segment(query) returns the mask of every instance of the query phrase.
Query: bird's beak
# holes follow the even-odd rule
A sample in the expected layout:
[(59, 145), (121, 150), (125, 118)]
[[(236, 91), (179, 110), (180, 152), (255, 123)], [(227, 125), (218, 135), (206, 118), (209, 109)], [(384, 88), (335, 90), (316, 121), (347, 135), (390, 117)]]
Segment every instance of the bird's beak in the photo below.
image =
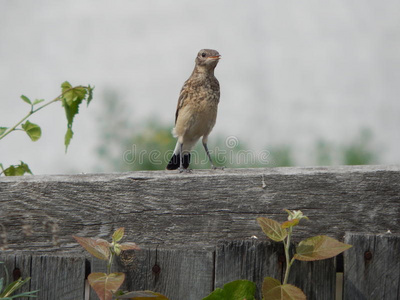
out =
[(219, 55), (215, 56), (209, 56), (209, 59), (216, 60), (218, 60), (222, 57)]

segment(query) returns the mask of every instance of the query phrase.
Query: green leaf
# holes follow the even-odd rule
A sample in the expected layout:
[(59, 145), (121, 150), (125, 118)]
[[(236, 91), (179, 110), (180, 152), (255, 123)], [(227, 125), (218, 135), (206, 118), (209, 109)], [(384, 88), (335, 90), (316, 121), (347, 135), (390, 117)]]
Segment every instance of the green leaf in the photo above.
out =
[(20, 278), (6, 286), (4, 290), (0, 295), (0, 299), (7, 298), (15, 298), (16, 296), (11, 297), (11, 296), (14, 292), (15, 291), (21, 287), (27, 282), (30, 280), (30, 277), (29, 277), (25, 279)]
[(119, 246), (121, 246), (121, 250), (123, 251), (128, 250), (140, 250), (140, 247), (135, 244), (136, 243), (130, 242), (125, 242), (127, 243), (123, 243)]
[(70, 83), (66, 81), (61, 85), (63, 95), (62, 97), (70, 107), (74, 102), (78, 102), (80, 103), (83, 99), (84, 101), (87, 92), (85, 87), (80, 86), (76, 87), (72, 87)]
[[(26, 173), (32, 174), (31, 170), (30, 170), (28, 165), (21, 161), (19, 165), (12, 165), (9, 167), (3, 170), (5, 176), (21, 176), (25, 174)], [(1, 166), (2, 168), (4, 167), (2, 166)]]
[[(74, 117), (79, 111), (79, 106), (85, 96), (86, 92), (85, 88), (79, 87), (72, 89), (71, 85), (67, 82), (62, 83), (62, 93), (66, 92), (67, 93), (63, 94), (62, 105), (64, 106), (68, 123), (68, 127), (72, 129), (72, 125)], [(81, 89), (83, 89), (84, 92), (82, 96), (82, 94)], [(70, 90), (67, 92), (65, 91)]]
[(65, 139), (66, 153), (68, 148), (68, 147), (73, 136), (73, 130), (72, 132), (71, 128), (67, 128), (67, 131), (65, 135)]
[(61, 100), (65, 110), (67, 121), (67, 131), (65, 136), (65, 140), (66, 152), (73, 134), (72, 130), (72, 126), (75, 115), (79, 113), (79, 106), (86, 97), (87, 96), (88, 105), (92, 99), (93, 88), (89, 86), (88, 87), (78, 86), (73, 88), (69, 82), (66, 81), (61, 85), (62, 89), (62, 93)]
[(79, 106), (81, 102), (82, 101), (76, 101), (69, 105), (65, 99), (64, 100), (63, 98), (62, 103), (64, 107), (67, 119), (67, 131), (65, 135), (65, 140), (66, 152), (67, 152), (68, 147), (73, 136), (72, 126), (75, 115), (78, 114), (79, 110)]
[(278, 242), (282, 241), (286, 238), (287, 234), (287, 233), (286, 229), (282, 228), (280, 224), (274, 220), (263, 217), (260, 217), (256, 219), (258, 223), (261, 227), (264, 233), (271, 239)]
[(75, 236), (72, 237), (93, 256), (102, 260), (108, 260), (110, 256), (110, 248), (111, 244), (105, 240), (101, 239), (87, 238)]
[(300, 219), (292, 219), (294, 220), (286, 221), (283, 223), (282, 222), (281, 228), (285, 229), (288, 228), (293, 227), (299, 224)]
[(7, 176), (19, 176), (16, 174), (16, 170), (15, 166), (11, 165), (11, 166), (3, 170), (4, 175)]
[(91, 87), (89, 84), (87, 90), (88, 90), (87, 105), (88, 107), (93, 98), (93, 91), (94, 87)]
[(248, 300), (253, 300), (256, 298), (254, 297), (256, 290), (256, 283), (246, 280), (238, 280), (225, 284), (222, 289), (220, 288), (215, 289), (212, 293), (202, 300), (241, 300), (245, 299)]
[(121, 227), (116, 230), (112, 236), (112, 238), (113, 242), (117, 242), (121, 240), (123, 238), (124, 234), (124, 227)]
[(22, 127), (31, 139), (33, 141), (37, 141), (41, 136), (41, 128), (36, 124), (26, 121), (25, 123), (21, 125)]
[(289, 220), (299, 219), (299, 220), (303, 219), (303, 218), (308, 220), (309, 218), (307, 216), (303, 215), (303, 213), (299, 210), (296, 211), (296, 210), (291, 211), (286, 209), (284, 209), (288, 214), (288, 220), (291, 221)]
[(66, 81), (61, 84), (62, 92), (63, 92), (68, 89), (72, 88), (72, 85), (67, 81)]
[(21, 95), (21, 98), (22, 100), (30, 105), (32, 105), (32, 104), (29, 98), (24, 95)]
[(82, 102), (78, 102), (76, 101), (71, 104), (67, 104), (69, 103), (64, 99), (62, 100), (62, 104), (64, 107), (67, 119), (68, 125), (71, 129), (73, 121), (75, 115), (79, 113), (79, 104)]
[(310, 261), (321, 260), (333, 257), (348, 249), (353, 246), (338, 241), (332, 238), (327, 236), (322, 235), (309, 238), (300, 242), (296, 249), (296, 253), (294, 256), (295, 259), (303, 261)]
[(121, 245), (117, 243), (115, 243), (113, 247), (113, 252), (116, 253), (114, 254), (118, 256), (120, 255), (122, 250), (121, 249)]
[(34, 290), (36, 291), (31, 291), (18, 294), (12, 296), (8, 298), (4, 298), (7, 299), (11, 299), (23, 297), (35, 298), (39, 297), (36, 295), (34, 295), (40, 291), (38, 290)]
[(109, 274), (101, 273), (91, 273), (88, 277), (89, 284), (95, 291), (98, 296), (99, 296), (100, 300), (111, 300), (113, 295), (118, 289), (122, 284), (125, 278), (125, 273), (113, 273)]
[(32, 175), (32, 173), (28, 165), (22, 161), (21, 161), (19, 166), (17, 167), (24, 171), (24, 173), (28, 173)]
[(145, 299), (154, 300), (167, 300), (169, 299), (165, 296), (161, 294), (151, 291), (146, 291), (148, 290), (144, 291), (135, 291), (123, 293), (123, 292), (118, 291), (117, 294), (116, 298), (118, 299), (122, 299), (141, 300), (147, 300)]
[(268, 299), (265, 295), (270, 291), (275, 288), (281, 286), (281, 282), (278, 280), (274, 278), (270, 277), (265, 277), (262, 286), (262, 294), (264, 299)]
[(306, 300), (305, 294), (298, 288), (292, 285), (288, 284), (281, 285), (279, 281), (271, 277), (266, 277), (263, 282), (262, 289), (262, 295), (265, 300)]
[(8, 128), (6, 127), (0, 127), (0, 136), (4, 133), (5, 133)]
[(35, 100), (34, 101), (32, 105), (35, 105), (40, 103), (46, 100), (42, 99), (37, 99)]

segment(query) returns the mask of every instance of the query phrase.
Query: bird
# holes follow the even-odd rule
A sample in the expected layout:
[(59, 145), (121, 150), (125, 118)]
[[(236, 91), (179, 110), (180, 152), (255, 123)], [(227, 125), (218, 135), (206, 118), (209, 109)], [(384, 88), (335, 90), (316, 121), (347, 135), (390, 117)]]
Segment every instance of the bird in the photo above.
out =
[(220, 98), (220, 87), (219, 82), (214, 75), (214, 71), (221, 57), (218, 51), (210, 49), (201, 49), (198, 53), (195, 59), (195, 66), (191, 75), (185, 82), (180, 92), (175, 117), (175, 126), (172, 131), (173, 135), (177, 138), (177, 143), (172, 156), (166, 168), (168, 170), (174, 170), (179, 169), (180, 172), (190, 172), (189, 165), (191, 156), (190, 152), (199, 139), (202, 138), (202, 143), (211, 165), (211, 169), (217, 169), (213, 162), (207, 145), (208, 137), (216, 122), (218, 106)]

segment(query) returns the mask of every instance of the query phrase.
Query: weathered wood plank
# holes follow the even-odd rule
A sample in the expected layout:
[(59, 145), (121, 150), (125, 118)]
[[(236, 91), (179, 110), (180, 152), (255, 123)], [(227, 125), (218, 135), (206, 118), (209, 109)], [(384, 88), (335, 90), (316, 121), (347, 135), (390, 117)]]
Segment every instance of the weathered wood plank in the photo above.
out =
[[(8, 281), (9, 283), (15, 280), (21, 276), (24, 279), (31, 276), (31, 280), (15, 292), (18, 294), (27, 291), (39, 290), (38, 294), (38, 299), (45, 300), (73, 300), (84, 299), (85, 269), (85, 259), (82, 255), (74, 256), (67, 255), (65, 256), (33, 255), (26, 252), (17, 254), (5, 253), (0, 253), (0, 261), (4, 261), (9, 274)], [(3, 267), (0, 267), (0, 278), (5, 278), (5, 272)]]
[[(12, 274), (15, 267), (15, 256), (14, 254), (0, 253), (0, 260), (3, 264), (0, 264), (0, 278), (4, 278), (5, 282), (9, 283), (13, 281), (13, 276)], [(8, 275), (8, 276), (5, 275), (9, 274)]]
[[(261, 288), (264, 278), (268, 276), (282, 281), (284, 276), (285, 268), (285, 261), (283, 243), (252, 241), (235, 241), (233, 242), (226, 242), (219, 245), (216, 252), (215, 287), (222, 287), (224, 284), (237, 279), (247, 279), (256, 282), (258, 288), (257, 295), (257, 299), (261, 299)], [(292, 266), (288, 282), (302, 289), (309, 300), (316, 299), (314, 300), (327, 299), (325, 300), (335, 299), (336, 269), (335, 259), (314, 262), (302, 262), (296, 261)]]
[[(10, 253), (0, 253), (0, 261), (5, 263), (0, 265), (0, 278), (4, 278), (5, 282), (3, 283), (6, 284), (6, 280), (9, 284), (10, 283), (21, 277), (24, 279), (31, 276), (31, 255), (27, 255)], [(15, 292), (18, 294), (32, 290), (30, 287), (32, 282), (28, 282)], [(6, 277), (6, 272), (4, 266), (7, 268), (8, 277)], [(15, 298), (18, 300), (22, 298)]]
[(45, 300), (71, 300), (84, 299), (85, 281), (85, 258), (81, 256), (56, 256), (34, 255), (32, 257), (31, 278), (31, 290), (39, 290), (38, 299)]
[(15, 268), (15, 255), (11, 254), (1, 253), (0, 251), (0, 260), (3, 264), (0, 264), (0, 278), (3, 278), (4, 282), (3, 284), (6, 285), (14, 281), (13, 276), (13, 271)]
[(262, 299), (261, 290), (263, 279), (268, 276), (281, 280), (283, 275), (282, 272), (283, 268), (282, 263), (278, 259), (284, 255), (284, 250), (282, 244), (277, 243), (253, 241), (235, 241), (231, 242), (224, 242), (218, 245), (216, 252), (215, 265), (215, 288), (222, 288), (225, 283), (240, 279), (246, 279), (257, 283), (257, 299)]
[[(31, 268), (32, 264), (32, 257), (29, 255), (25, 255), (21, 253), (17, 253), (19, 254), (15, 254), (15, 267), (14, 271), (15, 279), (20, 276), (24, 279), (31, 276), (32, 272)], [(32, 291), (31, 286), (31, 282), (27, 282), (19, 291), (19, 292), (23, 292)]]
[(306, 295), (308, 300), (318, 300), (322, 299), (327, 300), (335, 300), (336, 280), (336, 267), (335, 258), (323, 260), (312, 262), (295, 261), (291, 268), (288, 283), (292, 284), (300, 288)]
[(143, 245), (157, 245), (174, 248), (181, 247), (197, 249), (216, 246), (216, 240), (245, 240), (254, 235), (263, 235), (255, 220), (258, 215), (283, 220), (286, 214), (282, 209), (300, 209), (312, 219), (312, 226), (305, 225), (299, 233), (299, 238), (323, 233), (342, 240), (345, 231), (384, 232), (389, 229), (394, 233), (400, 232), (400, 166), (365, 166), (359, 167), (246, 169), (208, 170), (196, 170), (191, 174), (181, 174), (163, 171), (63, 176), (44, 176), (0, 177), (0, 221), (7, 233), (8, 249), (27, 249), (37, 251), (66, 251), (77, 249), (77, 245), (71, 235), (108, 238), (116, 228), (124, 226), (128, 239)]
[[(174, 249), (149, 248), (138, 251), (125, 251), (122, 256), (117, 258), (117, 263), (112, 271), (123, 272), (127, 275), (122, 289), (131, 291), (140, 290), (150, 290), (164, 294), (170, 299), (179, 300), (198, 300), (208, 295), (213, 289), (214, 259), (214, 251)], [(106, 262), (95, 259), (91, 260), (91, 272), (104, 272), (106, 268)], [(91, 290), (90, 299), (93, 300), (98, 299)]]
[(345, 237), (345, 242), (352, 245), (352, 248), (344, 252), (344, 300), (375, 299), (396, 300), (400, 299), (400, 236), (387, 234), (385, 235), (370, 235), (354, 233), (347, 233)]

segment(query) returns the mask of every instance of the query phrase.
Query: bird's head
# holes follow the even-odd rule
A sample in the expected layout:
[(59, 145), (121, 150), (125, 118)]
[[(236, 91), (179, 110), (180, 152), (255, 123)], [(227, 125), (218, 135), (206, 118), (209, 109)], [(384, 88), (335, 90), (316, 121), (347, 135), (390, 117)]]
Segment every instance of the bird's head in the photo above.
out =
[(206, 69), (214, 69), (218, 63), (218, 62), (221, 57), (218, 51), (210, 49), (203, 49), (201, 50), (200, 50), (196, 58), (195, 63), (196, 61), (196, 66), (208, 68)]

